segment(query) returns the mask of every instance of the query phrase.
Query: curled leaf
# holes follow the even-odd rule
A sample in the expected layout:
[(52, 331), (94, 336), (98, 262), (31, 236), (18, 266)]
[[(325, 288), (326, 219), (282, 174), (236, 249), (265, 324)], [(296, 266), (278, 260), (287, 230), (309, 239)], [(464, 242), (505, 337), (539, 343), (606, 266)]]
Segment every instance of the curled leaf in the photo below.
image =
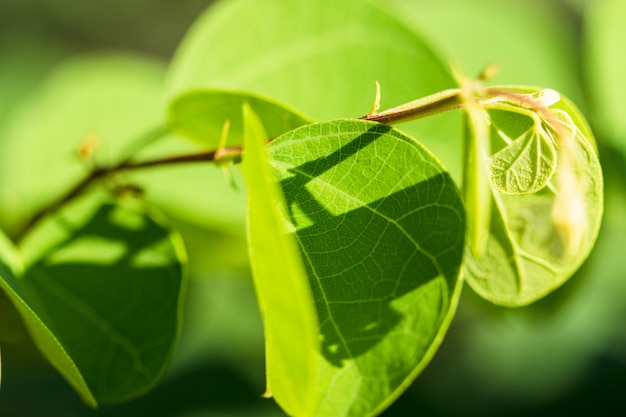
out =
[[(494, 138), (491, 158), (493, 201), (489, 235), (484, 253), (478, 255), (466, 250), (465, 267), (466, 277), (473, 289), (485, 298), (497, 304), (515, 306), (529, 304), (541, 298), (567, 281), (587, 257), (593, 246), (599, 230), (603, 209), (603, 186), (602, 173), (593, 136), (582, 116), (569, 100), (556, 94), (535, 88), (506, 87), (499, 90), (509, 92), (504, 105), (490, 97), (487, 106), (493, 108), (489, 113)], [(517, 103), (510, 102), (511, 97), (520, 97)]]

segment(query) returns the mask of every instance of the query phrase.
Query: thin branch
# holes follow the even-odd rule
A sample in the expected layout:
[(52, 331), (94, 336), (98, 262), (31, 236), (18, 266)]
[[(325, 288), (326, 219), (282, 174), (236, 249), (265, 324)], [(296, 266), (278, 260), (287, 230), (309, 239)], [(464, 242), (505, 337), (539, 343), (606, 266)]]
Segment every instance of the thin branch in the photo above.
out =
[(241, 147), (234, 147), (217, 150), (214, 150), (200, 153), (188, 154), (171, 157), (153, 159), (139, 162), (125, 161), (115, 166), (95, 168), (91, 173), (62, 196), (37, 212), (20, 230), (15, 237), (15, 241), (19, 242), (31, 228), (46, 216), (55, 212), (65, 205), (73, 200), (85, 191), (94, 183), (100, 179), (119, 172), (146, 168), (150, 167), (165, 166), (182, 163), (203, 162), (216, 162), (227, 155), (240, 154), (242, 150)]
[[(15, 236), (15, 240), (19, 242), (31, 228), (43, 218), (55, 212), (81, 194), (97, 181), (110, 175), (120, 172), (159, 166), (164, 166), (182, 163), (203, 162), (211, 162), (218, 163), (231, 160), (242, 153), (242, 148), (239, 146), (230, 148), (222, 148), (200, 153), (189, 154), (138, 162), (127, 159), (115, 166), (95, 168), (91, 173), (62, 196), (37, 212), (21, 229)], [(371, 113), (359, 118), (363, 120), (373, 121), (387, 124), (394, 124), (408, 121), (459, 108), (462, 104), (461, 89), (449, 89), (378, 113), (376, 104)], [(166, 129), (157, 129), (146, 136), (142, 143), (149, 143), (163, 135)]]

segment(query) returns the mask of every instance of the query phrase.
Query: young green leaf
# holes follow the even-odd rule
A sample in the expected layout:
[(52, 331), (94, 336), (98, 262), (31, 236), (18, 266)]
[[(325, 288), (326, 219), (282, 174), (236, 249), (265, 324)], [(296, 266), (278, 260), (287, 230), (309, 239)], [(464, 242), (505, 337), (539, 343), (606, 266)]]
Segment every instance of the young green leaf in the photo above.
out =
[[(523, 151), (516, 156), (521, 160), (517, 180), (500, 184), (495, 180), (490, 234), (483, 255), (467, 254), (465, 263), (468, 282), (481, 296), (497, 304), (515, 306), (532, 303), (562, 285), (580, 266), (591, 250), (597, 237), (603, 210), (603, 184), (602, 173), (593, 136), (582, 116), (570, 101), (564, 97), (557, 95), (535, 109), (544, 129), (550, 132), (550, 138), (532, 140), (537, 147), (537, 141), (554, 140), (554, 154), (541, 162), (542, 152), (551, 153), (551, 149), (536, 148), (535, 152)], [(519, 107), (494, 105), (498, 110), (490, 111), (495, 155), (512, 155), (516, 149), (507, 138), (521, 137), (530, 129), (536, 129), (536, 122), (529, 120), (529, 105)], [(511, 87), (497, 87), (529, 97), (539, 97), (542, 90), (535, 88)], [(555, 165), (552, 173), (536, 168), (549, 162)], [(531, 154), (536, 164), (526, 161), (531, 168), (524, 168), (522, 161)]]
[[(371, 109), (375, 93), (375, 80), (379, 80), (382, 91), (382, 107), (387, 108), (455, 86), (446, 62), (441, 60), (422, 36), (388, 13), (387, 6), (366, 0), (290, 0), (235, 0), (217, 2), (200, 17), (188, 33), (178, 50), (168, 73), (167, 89), (170, 99), (197, 88), (215, 88), (251, 92), (280, 101), (316, 119), (361, 116)], [(455, 114), (450, 113), (403, 126), (403, 130), (416, 137), (431, 139), (433, 153), (447, 157), (453, 138), (458, 138), (460, 131)], [(453, 157), (443, 161), (452, 169), (456, 169), (458, 158)]]
[(533, 126), (512, 141), (500, 130), (498, 134), (507, 141), (507, 145), (491, 156), (490, 161), (491, 178), (493, 186), (499, 191), (506, 194), (529, 194), (537, 192), (546, 186), (556, 169), (556, 139), (541, 126)]
[[(163, 123), (161, 97), (163, 66), (158, 62), (126, 55), (105, 54), (96, 56), (87, 56), (66, 61), (49, 74), (38, 91), (15, 114), (0, 143), (0, 221), (0, 225), (11, 234), (38, 209), (54, 200), (80, 180), (93, 165), (102, 166), (120, 162), (131, 143)], [(82, 147), (83, 154), (77, 154)]]
[(292, 110), (274, 101), (249, 94), (235, 92), (214, 90), (198, 90), (183, 94), (171, 102), (169, 110), (169, 124), (175, 132), (194, 140), (211, 149), (218, 148), (222, 126), (225, 120), (229, 120), (230, 126), (225, 146), (240, 146), (243, 141), (243, 124), (241, 116), (241, 110), (243, 103), (247, 103), (257, 116), (262, 120), (264, 128), (269, 137), (274, 137), (312, 121)]
[(378, 414), (396, 398), (426, 366), (441, 342), (455, 311), (461, 287), (459, 273), (464, 243), (465, 223), (461, 198), (453, 181), (437, 160), (413, 139), (386, 125), (356, 120), (336, 120), (300, 127), (271, 142), (268, 149), (269, 161), (279, 179), (286, 198), (292, 228), (299, 243), (312, 288), (321, 326), (322, 347), (318, 362), (319, 377), (315, 416), (369, 416)]
[[(41, 224), (31, 232), (21, 246), (20, 254), (6, 242), (1, 245), (3, 262), (0, 266), (0, 284), (20, 312), (33, 339), (44, 355), (78, 392), (87, 404), (95, 406), (100, 402), (120, 402), (141, 394), (156, 384), (163, 374), (172, 354), (179, 327), (181, 298), (184, 287), (182, 266), (184, 254), (180, 240), (159, 223), (137, 208), (103, 201), (99, 198), (83, 198)], [(20, 257), (24, 262), (11, 261)]]
[(319, 326), (310, 287), (294, 235), (287, 233), (285, 203), (267, 161), (264, 146), (267, 137), (260, 120), (247, 103), (243, 108), (244, 136), (245, 153), (243, 167), (248, 191), (247, 202), (247, 212), (249, 249), (256, 290), (264, 323), (266, 344), (267, 388), (266, 395), (272, 395), (289, 415), (305, 417), (313, 415), (317, 390), (317, 358), (320, 349), (318, 335)]

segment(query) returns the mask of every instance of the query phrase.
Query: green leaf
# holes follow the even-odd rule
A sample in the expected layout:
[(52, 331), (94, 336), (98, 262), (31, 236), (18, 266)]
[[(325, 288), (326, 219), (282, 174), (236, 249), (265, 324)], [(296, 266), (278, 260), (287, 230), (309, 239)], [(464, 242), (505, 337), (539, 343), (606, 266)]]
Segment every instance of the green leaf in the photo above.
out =
[[(375, 96), (375, 79), (381, 83), (383, 108), (388, 108), (455, 86), (446, 62), (442, 62), (421, 36), (387, 13), (384, 7), (365, 0), (290, 0), (235, 0), (217, 2), (198, 19), (183, 41), (168, 72), (167, 91), (170, 99), (188, 91), (200, 88), (215, 88), (251, 92), (280, 101), (316, 119), (322, 120), (340, 117), (358, 117), (370, 112)], [(402, 129), (416, 137), (431, 139), (428, 147), (443, 158), (446, 166), (457, 170), (458, 155), (448, 158), (449, 150), (453, 139), (461, 137), (457, 114), (446, 114), (404, 125)]]
[(555, 138), (542, 129), (533, 126), (516, 138), (511, 140), (503, 132), (499, 132), (503, 138), (507, 138), (508, 143), (490, 158), (491, 181), (494, 187), (499, 191), (505, 194), (528, 194), (537, 192), (546, 186), (556, 169), (556, 159)]
[(312, 287), (321, 326), (322, 349), (318, 364), (319, 376), (316, 416), (365, 416), (379, 413), (401, 394), (429, 362), (440, 343), (454, 314), (461, 287), (459, 273), (464, 243), (464, 213), (459, 193), (450, 176), (435, 158), (413, 139), (386, 125), (356, 120), (336, 120), (301, 127), (271, 142), (269, 146), (269, 161), (279, 179), (286, 198), (293, 229), (300, 246)]
[[(492, 189), (494, 198), (489, 238), (484, 253), (479, 256), (466, 252), (466, 277), (473, 289), (483, 297), (497, 304), (509, 306), (522, 306), (536, 301), (566, 282), (587, 257), (596, 240), (603, 212), (603, 177), (593, 136), (582, 115), (567, 98), (560, 96), (548, 106), (550, 117), (542, 122), (553, 131), (556, 149), (551, 160), (556, 166), (552, 174), (538, 170), (537, 166), (522, 174), (526, 178), (519, 183), (535, 185), (519, 187), (527, 194), (512, 193), (507, 182), (503, 191), (497, 183)], [(527, 111), (509, 106), (509, 110), (490, 111), (493, 130), (492, 144), (496, 156), (510, 151), (511, 144), (506, 138), (517, 137), (529, 129)], [(543, 90), (529, 87), (503, 87), (520, 94), (538, 95)], [(532, 157), (538, 159), (545, 150), (537, 148)], [(537, 183), (541, 183), (545, 186), (537, 191)]]
[(587, 70), (588, 92), (592, 101), (592, 113), (595, 127), (602, 136), (610, 140), (621, 149), (622, 153), (626, 155), (626, 119), (623, 114), (623, 99), (626, 94), (626, 81), (624, 75), (626, 71), (626, 58), (623, 53), (623, 41), (626, 37), (626, 28), (624, 24), (626, 17), (626, 3), (622, 1), (606, 0), (599, 0), (588, 3), (585, 15), (586, 19), (586, 33), (585, 52), (586, 56), (583, 61)]
[[(274, 137), (312, 121), (276, 102), (253, 95), (235, 92), (214, 90), (199, 90), (183, 94), (171, 102), (169, 112), (169, 123), (177, 133), (201, 143), (210, 149), (214, 149), (220, 146), (237, 146), (243, 143), (243, 125), (241, 117), (242, 103), (247, 103), (263, 122), (263, 126), (269, 137)], [(219, 143), (223, 125), (227, 119), (231, 122), (226, 143)]]
[(172, 354), (179, 327), (180, 315), (179, 308), (184, 285), (182, 266), (184, 254), (179, 238), (134, 205), (104, 202), (99, 198), (83, 198), (36, 227), (26, 238), (19, 254), (5, 238), (0, 248), (4, 264), (0, 264), (0, 284), (20, 312), (33, 339), (44, 355), (78, 392), (87, 404), (95, 406), (100, 402), (120, 402), (141, 394), (156, 384), (163, 374)]
[(255, 285), (265, 329), (267, 373), (267, 395), (272, 395), (286, 412), (295, 416), (312, 416), (317, 386), (316, 362), (319, 350), (318, 323), (312, 294), (294, 236), (287, 234), (285, 203), (267, 161), (264, 146), (267, 136), (259, 119), (247, 103), (243, 108), (245, 155), (243, 168), (248, 188), (247, 212), (249, 249)]

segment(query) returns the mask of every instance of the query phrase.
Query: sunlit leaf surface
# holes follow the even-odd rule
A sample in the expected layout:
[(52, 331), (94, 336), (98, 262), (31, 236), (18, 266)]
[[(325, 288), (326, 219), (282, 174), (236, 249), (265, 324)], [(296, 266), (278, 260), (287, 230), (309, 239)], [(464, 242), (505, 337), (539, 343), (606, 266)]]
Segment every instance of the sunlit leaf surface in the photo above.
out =
[(626, 119), (623, 112), (623, 100), (626, 93), (626, 57), (623, 52), (623, 44), (626, 37), (626, 26), (624, 22), (626, 18), (626, 2), (611, 0), (594, 0), (587, 3), (585, 11), (585, 33), (586, 37), (584, 66), (587, 70), (585, 80), (589, 85), (587, 90), (591, 100), (594, 125), (603, 138), (609, 140), (619, 148), (626, 155)]
[(243, 108), (244, 134), (245, 149), (244, 172), (248, 187), (247, 213), (249, 248), (255, 286), (264, 323), (266, 344), (267, 380), (267, 395), (273, 396), (286, 412), (294, 416), (311, 416), (314, 410), (317, 385), (316, 361), (319, 351), (318, 322), (311, 291), (294, 236), (286, 234), (285, 203), (267, 161), (264, 147), (267, 136), (259, 119), (247, 103)]
[(464, 214), (459, 194), (450, 176), (432, 156), (414, 140), (388, 126), (354, 120), (336, 120), (302, 127), (275, 140), (269, 145), (269, 158), (284, 191), (294, 234), (300, 245), (321, 323), (322, 350), (319, 359), (319, 380), (316, 416), (358, 416), (373, 415), (385, 408), (402, 392), (428, 363), (441, 341), (455, 310), (460, 290), (459, 271), (464, 238)]
[[(580, 266), (587, 257), (597, 237), (603, 210), (603, 186), (602, 173), (593, 136), (579, 112), (567, 98), (561, 97), (549, 107), (551, 116), (545, 124), (555, 134), (550, 138), (534, 138), (526, 132), (534, 130), (526, 116), (512, 111), (491, 111), (494, 130), (493, 138), (500, 138), (500, 142), (491, 144), (495, 151), (492, 167), (502, 168), (505, 160), (512, 161), (519, 160), (515, 166), (509, 162), (509, 174), (495, 169), (491, 230), (486, 252), (479, 256), (468, 254), (465, 262), (468, 281), (481, 296), (497, 304), (517, 306), (536, 301), (564, 283)], [(541, 90), (530, 88), (517, 88), (517, 93), (536, 94)], [(555, 165), (552, 173), (546, 168), (551, 164)], [(512, 142), (506, 140), (511, 137), (518, 138)], [(552, 138), (555, 143), (546, 145)]]

